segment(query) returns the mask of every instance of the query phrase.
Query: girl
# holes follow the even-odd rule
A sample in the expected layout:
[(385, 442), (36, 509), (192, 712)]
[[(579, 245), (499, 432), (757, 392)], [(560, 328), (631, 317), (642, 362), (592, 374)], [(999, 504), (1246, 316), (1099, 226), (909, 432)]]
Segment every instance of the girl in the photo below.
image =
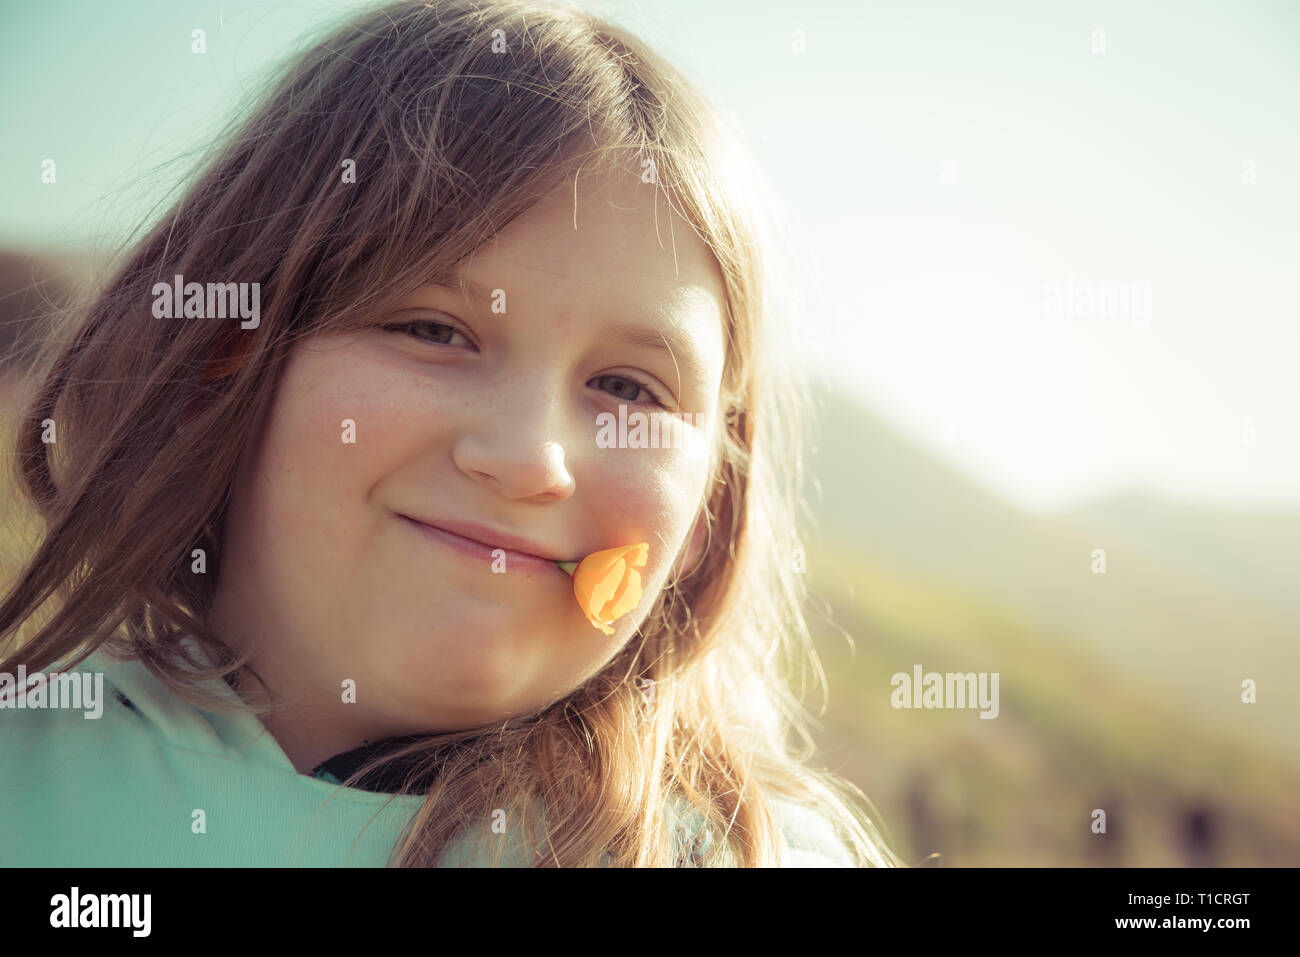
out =
[(304, 53), (230, 136), (173, 209), (131, 251), (70, 333), (51, 343), (19, 437), (20, 483), (46, 528), (0, 606), (1, 671), (103, 692), (97, 719), (14, 683), (0, 718), (0, 843), (16, 864), (721, 865), (897, 865), (849, 784), (811, 765), (807, 719), (786, 685), (794, 665), (816, 660), (804, 620), (795, 518), (801, 395), (779, 359), (753, 213), (717, 114), (683, 77), (629, 34), (577, 9), (509, 0), (398, 2), (365, 13)]

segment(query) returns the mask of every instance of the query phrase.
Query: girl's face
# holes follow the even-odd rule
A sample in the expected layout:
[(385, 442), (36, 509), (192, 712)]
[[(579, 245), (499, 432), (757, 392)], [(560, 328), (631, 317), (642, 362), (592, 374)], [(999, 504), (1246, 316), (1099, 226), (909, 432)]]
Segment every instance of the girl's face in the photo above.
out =
[[(575, 192), (570, 180), (470, 257), (466, 274), (487, 297), (467, 299), (451, 288), (424, 286), (362, 333), (321, 335), (302, 342), (291, 356), (275, 397), (244, 449), (232, 495), (211, 625), (233, 648), (253, 648), (252, 664), (284, 707), (270, 727), (300, 771), (342, 750), (398, 733), (465, 729), (533, 711), (566, 695), (606, 665), (636, 630), (672, 571), (689, 567), (700, 551), (703, 527), (693, 523), (706, 492), (724, 356), (724, 284), (711, 251), (649, 183), (624, 173)], [(650, 545), (641, 604), (607, 636), (587, 621), (574, 596), (572, 579), (551, 561), (529, 560), (520, 552), (573, 561), (601, 549), (644, 542)], [(603, 447), (601, 426), (625, 404), (630, 436), (639, 413), (684, 412), (656, 447)], [(412, 520), (488, 543), (480, 550)]]

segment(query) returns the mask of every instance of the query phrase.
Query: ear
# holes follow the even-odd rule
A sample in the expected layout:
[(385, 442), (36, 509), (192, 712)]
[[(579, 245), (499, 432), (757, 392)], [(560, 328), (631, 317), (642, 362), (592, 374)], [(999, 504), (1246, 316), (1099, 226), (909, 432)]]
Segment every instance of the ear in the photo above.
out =
[(180, 428), (184, 428), (188, 423), (201, 409), (200, 399), (192, 396), (185, 401), (181, 411), (178, 424)]
[[(207, 360), (202, 368), (199, 379), (201, 384), (206, 385), (235, 374), (247, 360), (251, 351), (252, 339), (246, 336), (239, 336), (235, 333), (228, 333), (226, 337), (220, 341), (213, 355)], [(201, 410), (201, 399), (195, 396), (187, 400), (181, 414), (180, 421), (182, 426)]]

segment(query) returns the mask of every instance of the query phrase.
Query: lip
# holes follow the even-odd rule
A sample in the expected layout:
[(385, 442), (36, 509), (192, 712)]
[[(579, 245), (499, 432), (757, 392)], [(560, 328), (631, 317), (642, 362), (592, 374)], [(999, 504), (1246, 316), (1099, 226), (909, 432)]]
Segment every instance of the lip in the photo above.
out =
[(465, 522), (443, 521), (433, 522), (398, 513), (398, 517), (414, 526), (418, 530), (472, 557), (485, 561), (491, 561), (496, 557), (494, 553), (500, 548), (509, 563), (535, 567), (547, 566), (561, 574), (565, 574), (555, 563), (566, 559), (551, 557), (554, 553), (526, 539), (494, 531), (487, 527)]

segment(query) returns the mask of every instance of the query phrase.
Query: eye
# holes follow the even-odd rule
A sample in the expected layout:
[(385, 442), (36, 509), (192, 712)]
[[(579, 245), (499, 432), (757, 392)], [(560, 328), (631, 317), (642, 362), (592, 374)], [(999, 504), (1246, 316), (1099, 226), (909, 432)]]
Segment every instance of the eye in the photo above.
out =
[[(473, 345), (466, 335), (454, 324), (429, 320), (419, 320), (387, 325), (382, 327), (387, 331), (404, 333), (422, 342), (437, 345), (455, 345), (449, 337), (459, 336), (468, 345)], [(665, 409), (670, 408), (658, 391), (640, 380), (621, 375), (603, 375), (590, 380), (589, 385), (595, 383), (597, 388), (608, 389), (618, 398), (628, 402), (638, 402), (637, 397), (642, 391), (649, 397), (648, 401)], [(433, 331), (432, 337), (416, 334), (417, 329)]]
[[(422, 342), (443, 345), (456, 345), (448, 340), (452, 336), (459, 336), (464, 340), (466, 345), (472, 345), (467, 336), (452, 324), (428, 320), (421, 320), (389, 325), (384, 327), (387, 331), (404, 332)], [(433, 330), (434, 338), (418, 335), (413, 331), (418, 328)]]
[(617, 397), (629, 402), (635, 402), (637, 394), (642, 391), (646, 393), (654, 403), (662, 407), (667, 408), (666, 404), (657, 392), (649, 386), (637, 380), (627, 376), (615, 375), (603, 375), (590, 380), (589, 384), (598, 383), (597, 388), (603, 388), (610, 385), (618, 392)]

